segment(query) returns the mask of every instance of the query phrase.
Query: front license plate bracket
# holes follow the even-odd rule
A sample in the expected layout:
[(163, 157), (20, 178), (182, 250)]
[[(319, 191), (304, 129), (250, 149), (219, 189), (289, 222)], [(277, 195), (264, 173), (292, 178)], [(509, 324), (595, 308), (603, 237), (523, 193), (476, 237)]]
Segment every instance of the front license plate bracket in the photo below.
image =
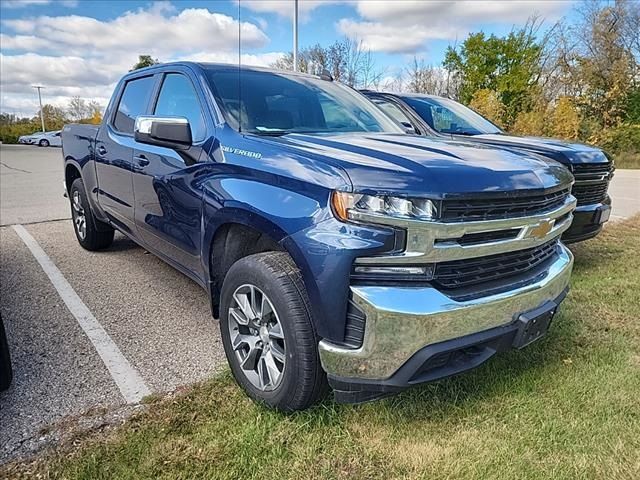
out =
[(519, 349), (524, 348), (545, 335), (557, 310), (558, 306), (554, 301), (548, 301), (537, 309), (521, 314), (518, 318), (517, 323), (519, 327), (513, 342), (513, 346)]

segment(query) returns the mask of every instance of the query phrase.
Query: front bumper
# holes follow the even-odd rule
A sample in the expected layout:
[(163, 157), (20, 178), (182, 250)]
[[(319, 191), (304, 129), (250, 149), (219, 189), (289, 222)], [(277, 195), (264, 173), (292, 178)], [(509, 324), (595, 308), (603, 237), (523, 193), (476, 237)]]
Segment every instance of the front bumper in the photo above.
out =
[(383, 384), (402, 368), (418, 352), (426, 347), (512, 324), (521, 314), (562, 297), (568, 286), (573, 264), (573, 255), (560, 243), (557, 257), (547, 269), (531, 283), (509, 291), (465, 301), (457, 301), (431, 286), (350, 286), (352, 300), (366, 315), (366, 324), (362, 346), (356, 350), (323, 340), (319, 344), (321, 362), (333, 385), (358, 383)]
[(602, 229), (605, 222), (608, 221), (611, 208), (611, 200), (608, 196), (604, 202), (596, 204), (580, 206), (573, 212), (573, 220), (570, 227), (562, 236), (562, 241), (566, 243), (572, 243), (586, 240), (595, 237)]

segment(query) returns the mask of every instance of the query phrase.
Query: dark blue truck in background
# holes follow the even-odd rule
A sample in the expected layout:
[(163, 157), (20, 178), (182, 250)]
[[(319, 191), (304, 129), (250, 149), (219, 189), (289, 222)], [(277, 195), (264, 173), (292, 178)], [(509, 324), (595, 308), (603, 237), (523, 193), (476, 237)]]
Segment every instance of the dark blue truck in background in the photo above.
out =
[(470, 142), (528, 152), (558, 161), (567, 167), (574, 174), (575, 182), (571, 193), (577, 198), (577, 204), (572, 225), (563, 235), (562, 240), (566, 243), (583, 241), (594, 237), (602, 230), (604, 223), (608, 221), (611, 211), (611, 200), (608, 194), (608, 187), (614, 173), (614, 164), (602, 150), (587, 145), (550, 138), (510, 135), (469, 108), (450, 99), (427, 94), (403, 93), (396, 94), (371, 91), (362, 91), (365, 95), (396, 121), (418, 134), (453, 139), (462, 139)]
[(284, 411), (307, 408), (332, 387), (337, 401), (356, 402), (374, 399), (411, 386), (474, 368), (501, 350), (524, 347), (544, 334), (568, 288), (574, 258), (559, 238), (571, 226), (576, 200), (571, 194), (573, 175), (558, 163), (522, 153), (460, 142), (407, 135), (362, 95), (325, 77), (224, 65), (173, 62), (131, 72), (118, 85), (100, 126), (69, 125), (62, 130), (65, 179), (77, 241), (90, 251), (108, 248), (117, 229), (185, 274), (208, 291), (233, 376), (252, 398)]

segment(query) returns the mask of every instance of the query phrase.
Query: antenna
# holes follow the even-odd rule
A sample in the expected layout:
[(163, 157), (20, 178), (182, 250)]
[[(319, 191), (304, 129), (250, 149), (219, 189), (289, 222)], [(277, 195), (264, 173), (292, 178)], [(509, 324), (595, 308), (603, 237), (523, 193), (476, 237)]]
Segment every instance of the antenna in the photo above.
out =
[(45, 130), (45, 127), (43, 111), (42, 107), (41, 90), (42, 89), (46, 87), (39, 85), (34, 85), (31, 87), (37, 89), (38, 93), (39, 102), (40, 110), (40, 115), (42, 131), (44, 134)]
[(238, 123), (238, 129), (239, 133), (242, 133), (242, 97), (241, 74), (241, 0), (238, 0), (238, 116), (239, 114)]
[(294, 0), (294, 6), (293, 29), (293, 71), (296, 72), (298, 71), (298, 0)]

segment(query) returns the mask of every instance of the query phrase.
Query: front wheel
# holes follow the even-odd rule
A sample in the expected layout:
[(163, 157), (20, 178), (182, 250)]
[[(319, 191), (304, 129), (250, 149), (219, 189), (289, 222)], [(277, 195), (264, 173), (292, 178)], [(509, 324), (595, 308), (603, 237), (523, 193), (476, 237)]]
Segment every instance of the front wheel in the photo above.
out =
[(289, 256), (283, 252), (268, 252), (248, 256), (236, 262), (227, 273), (222, 287), (220, 319), (220, 329), (226, 356), (235, 379), (250, 397), (271, 407), (284, 411), (303, 410), (318, 401), (328, 390), (326, 376), (320, 364), (318, 352), (318, 339), (311, 317), (308, 297), (299, 271)]
[(44, 139), (42, 139), (41, 141), (40, 139), (39, 146), (42, 147), (48, 147), (50, 144), (48, 140)]
[(86, 249), (91, 251), (100, 250), (109, 247), (113, 241), (114, 235), (114, 229), (108, 225), (95, 218), (88, 201), (82, 179), (78, 178), (72, 184), (69, 194), (73, 224), (76, 237), (81, 246)]

